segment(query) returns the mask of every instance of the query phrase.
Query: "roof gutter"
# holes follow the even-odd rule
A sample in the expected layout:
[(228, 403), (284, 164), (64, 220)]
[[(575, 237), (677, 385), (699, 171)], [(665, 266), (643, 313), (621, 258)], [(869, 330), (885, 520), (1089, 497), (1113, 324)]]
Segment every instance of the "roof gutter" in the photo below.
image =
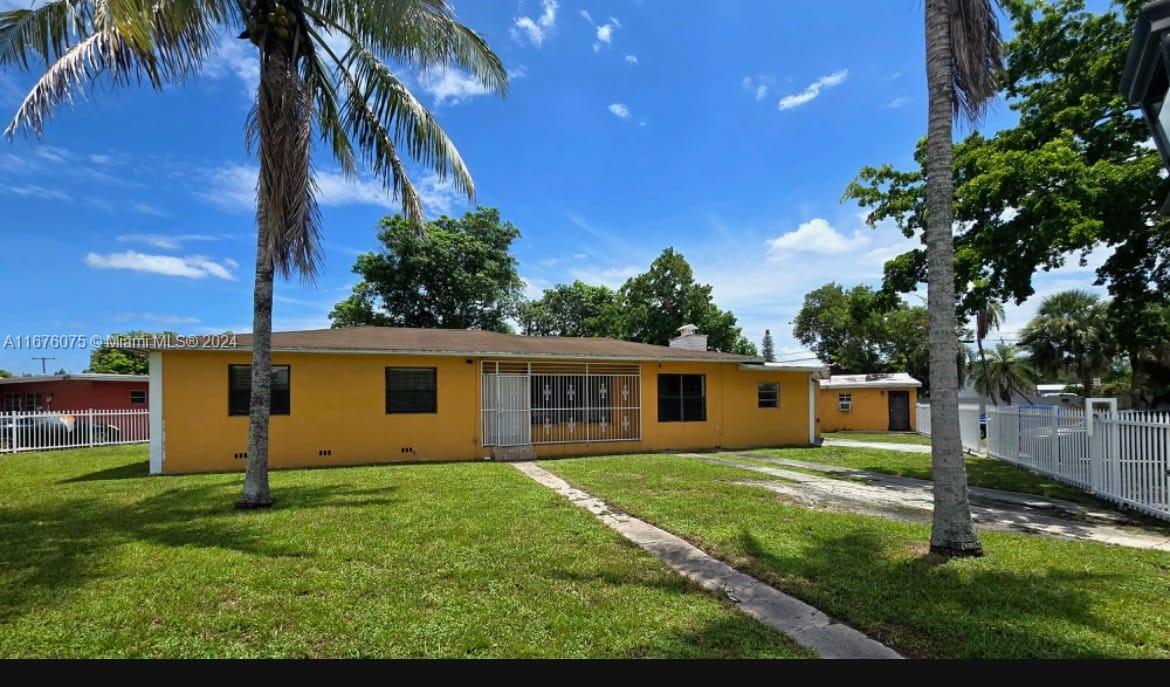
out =
[[(606, 356), (557, 354), (478, 351), (416, 350), (408, 349), (339, 349), (272, 347), (272, 353), (339, 354), (366, 355), (401, 355), (451, 357), (465, 357), (519, 359), (538, 358), (552, 360), (640, 362), (681, 362), (736, 363), (741, 365), (749, 363), (754, 359), (703, 357), (664, 357), (630, 356)], [(137, 351), (170, 353), (175, 352), (200, 352), (225, 353), (248, 352), (252, 350), (251, 346), (242, 345), (229, 348), (133, 348)]]

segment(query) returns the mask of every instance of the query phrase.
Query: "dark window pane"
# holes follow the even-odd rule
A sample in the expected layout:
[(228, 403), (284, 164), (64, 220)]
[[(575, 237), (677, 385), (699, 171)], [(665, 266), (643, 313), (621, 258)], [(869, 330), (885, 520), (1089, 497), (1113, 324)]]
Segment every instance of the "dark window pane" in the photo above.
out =
[(697, 398), (687, 397), (683, 399), (683, 421), (705, 421), (706, 417), (705, 410), (705, 399), (701, 397)]
[(658, 375), (658, 391), (660, 395), (668, 394), (677, 396), (680, 392), (681, 388), (681, 375)]
[(659, 422), (673, 422), (682, 420), (681, 409), (681, 404), (678, 398), (664, 398), (660, 397), (658, 407), (658, 418)]
[(437, 413), (437, 372), (435, 368), (386, 368), (386, 413)]
[[(229, 415), (248, 415), (250, 411), (251, 387), (251, 365), (229, 365)], [(286, 365), (273, 365), (272, 370), (270, 393), (270, 413), (274, 415), (289, 415), (291, 410), (290, 367)]]
[(703, 393), (703, 375), (682, 375), (682, 393), (686, 396), (701, 396)]

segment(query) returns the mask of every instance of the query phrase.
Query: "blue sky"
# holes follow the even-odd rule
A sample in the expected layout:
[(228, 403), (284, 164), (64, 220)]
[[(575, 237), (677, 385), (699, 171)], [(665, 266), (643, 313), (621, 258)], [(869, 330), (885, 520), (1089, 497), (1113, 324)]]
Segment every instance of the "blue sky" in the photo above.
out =
[[(472, 169), (480, 204), (497, 207), (524, 234), (514, 247), (530, 292), (574, 278), (615, 286), (645, 267), (667, 245), (680, 250), (757, 343), (769, 327), (784, 355), (799, 356), (790, 325), (806, 292), (828, 281), (878, 283), (883, 261), (915, 245), (892, 227), (867, 228), (856, 206), (839, 202), (843, 188), (864, 164), (909, 165), (915, 141), (926, 131), (921, 1), (850, 3), (847, 15), (836, 3), (672, 0), (455, 1), (460, 19), (485, 35), (514, 77), (507, 100), (484, 94), (458, 71), (403, 75), (442, 122)], [(0, 142), (0, 195), (3, 211), (2, 334), (103, 334), (137, 327), (195, 333), (250, 330), (255, 162), (245, 155), (242, 129), (258, 67), (247, 43), (226, 38), (201, 79), (165, 92), (98, 89), (50, 121), (43, 141)], [(351, 290), (354, 255), (375, 248), (375, 224), (397, 206), (374, 182), (345, 183), (324, 149), (317, 154), (326, 258), (318, 284), (278, 283), (274, 319), (276, 329), (326, 328), (328, 311)], [(420, 169), (415, 176), (430, 216), (467, 209), (453, 191)], [(1037, 279), (1038, 294), (1092, 283), (1092, 270), (1073, 266)], [(0, 105), (7, 120), (33, 78), (0, 71)], [(40, 372), (34, 352), (0, 349), (0, 367), (15, 372)], [(54, 351), (50, 366), (80, 371), (89, 357), (85, 351)], [(1014, 115), (1001, 103), (983, 126), (990, 131), (1011, 124)], [(1008, 333), (1022, 325), (1035, 306), (1009, 308)], [(0, 0), (0, 8), (27, 5), (27, 0)]]

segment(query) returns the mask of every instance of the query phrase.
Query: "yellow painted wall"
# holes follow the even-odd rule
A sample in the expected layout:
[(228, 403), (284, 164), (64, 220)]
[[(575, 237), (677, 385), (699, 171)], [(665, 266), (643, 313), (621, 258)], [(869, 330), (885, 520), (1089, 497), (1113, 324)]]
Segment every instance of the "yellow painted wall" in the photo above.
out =
[[(272, 416), (270, 427), (270, 466), (276, 468), (403, 462), (483, 459), (493, 451), (480, 445), (480, 360), (457, 357), (299, 353), (273, 353), (273, 365), (290, 365), (291, 414)], [(740, 371), (733, 363), (642, 363), (642, 441), (627, 442), (536, 445), (537, 455), (544, 457), (591, 454), (808, 444), (808, 373)], [(247, 450), (247, 416), (228, 416), (228, 364), (250, 364), (250, 353), (171, 351), (162, 354), (165, 454), (163, 470), (167, 473), (243, 470), (244, 461), (233, 456)], [(385, 414), (385, 368), (389, 366), (437, 367), (437, 414)], [(657, 422), (657, 373), (705, 374), (707, 382), (707, 422)], [(780, 383), (780, 409), (758, 409), (756, 395), (758, 382)], [(319, 456), (321, 450), (331, 450), (331, 456)]]
[[(917, 399), (917, 389), (913, 387), (892, 389), (872, 389), (858, 388), (848, 389), (834, 388), (820, 389), (818, 403), (818, 427), (820, 432), (855, 431), (888, 431), (889, 425), (888, 391), (909, 391), (909, 418), (911, 431), (916, 430), (915, 406)], [(847, 413), (838, 410), (838, 393), (852, 393), (853, 409)]]

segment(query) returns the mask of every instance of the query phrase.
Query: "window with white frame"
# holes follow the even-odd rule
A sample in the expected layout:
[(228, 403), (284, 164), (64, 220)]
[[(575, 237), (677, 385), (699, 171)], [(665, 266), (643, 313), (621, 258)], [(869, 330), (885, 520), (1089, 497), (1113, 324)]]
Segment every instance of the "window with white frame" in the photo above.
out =
[(757, 384), (757, 396), (758, 408), (778, 408), (779, 395), (778, 394), (778, 383), (774, 382), (766, 382)]
[(852, 397), (851, 393), (838, 393), (838, 408), (840, 412), (850, 412), (852, 409)]

